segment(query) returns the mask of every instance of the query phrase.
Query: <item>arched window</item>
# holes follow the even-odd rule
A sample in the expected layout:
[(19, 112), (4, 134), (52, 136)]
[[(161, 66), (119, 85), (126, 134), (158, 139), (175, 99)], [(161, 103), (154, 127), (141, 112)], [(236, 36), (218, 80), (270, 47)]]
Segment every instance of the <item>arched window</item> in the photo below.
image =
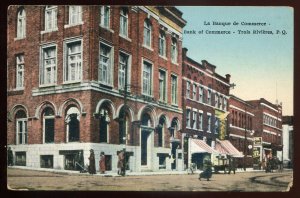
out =
[(43, 134), (44, 138), (43, 139), (43, 143), (52, 143), (54, 142), (55, 124), (55, 117), (53, 109), (49, 107), (46, 107), (43, 112), (42, 117), (43, 115)]
[(25, 10), (24, 8), (20, 8), (17, 14), (17, 38), (25, 38), (26, 34), (26, 15)]
[(121, 8), (120, 13), (120, 35), (127, 37), (128, 37), (128, 10), (125, 8)]
[(146, 113), (144, 113), (142, 117), (141, 123), (143, 126), (150, 127), (152, 126), (151, 119), (150, 115)]
[(27, 144), (28, 135), (27, 128), (27, 118), (26, 114), (24, 110), (18, 110), (16, 114), (16, 144)]
[(104, 142), (107, 143), (108, 141), (109, 125), (110, 122), (109, 111), (107, 108), (102, 108), (100, 111), (100, 142)]
[(71, 107), (67, 110), (66, 114), (66, 118), (67, 128), (67, 142), (72, 142), (79, 141), (80, 139), (80, 114), (79, 110), (75, 107)]
[(144, 45), (148, 47), (151, 47), (151, 43), (152, 27), (150, 21), (146, 19), (144, 22)]
[(57, 28), (57, 6), (46, 6), (45, 11), (45, 31), (47, 31), (56, 30)]
[(123, 107), (121, 111), (120, 110), (119, 121), (119, 144), (126, 144), (128, 141), (128, 135), (130, 119), (127, 111), (123, 110), (125, 109)]

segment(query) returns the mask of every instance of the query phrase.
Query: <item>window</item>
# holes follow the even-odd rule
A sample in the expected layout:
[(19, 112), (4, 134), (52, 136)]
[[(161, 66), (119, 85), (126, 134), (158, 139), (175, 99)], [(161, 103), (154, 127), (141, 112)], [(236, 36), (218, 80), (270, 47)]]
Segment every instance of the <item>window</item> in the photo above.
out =
[(56, 66), (57, 68), (56, 61), (57, 55), (56, 50), (56, 46), (45, 46), (47, 47), (42, 47), (41, 58), (40, 77), (40, 85), (44, 85), (55, 84), (56, 82)]
[(158, 129), (158, 147), (163, 147), (164, 143), (165, 127), (165, 121), (163, 117), (161, 117), (159, 121), (159, 125), (160, 127)]
[(159, 70), (159, 100), (165, 102), (166, 100), (166, 72), (162, 70)]
[(221, 109), (225, 108), (223, 106), (223, 98), (224, 97), (220, 96), (219, 103), (219, 108)]
[(70, 6), (69, 9), (69, 25), (76, 25), (82, 23), (82, 7), (80, 6)]
[(120, 35), (127, 37), (128, 37), (128, 10), (125, 8), (121, 8), (120, 13)]
[(143, 62), (143, 87), (142, 91), (143, 89), (143, 94), (148, 95), (148, 96), (152, 95), (152, 64), (148, 63), (150, 62), (144, 61)]
[(53, 143), (54, 141), (54, 140), (55, 122), (54, 117), (55, 119), (54, 112), (50, 107), (48, 107), (44, 110), (43, 115), (43, 123), (44, 139), (43, 138), (44, 143)]
[(14, 163), (18, 166), (26, 166), (26, 152), (22, 152), (24, 151), (20, 152), (17, 152), (15, 153), (16, 157), (16, 162)]
[(24, 8), (22, 8), (18, 11), (17, 16), (17, 38), (25, 38), (26, 34), (26, 14)]
[(186, 98), (190, 98), (190, 84), (191, 84), (188, 80), (186, 83)]
[(100, 25), (106, 28), (110, 28), (110, 6), (101, 6), (100, 9)]
[(203, 87), (199, 87), (199, 101), (203, 103)]
[(217, 92), (215, 95), (215, 107), (218, 108), (219, 106), (218, 107), (219, 103), (219, 98)]
[(219, 118), (218, 119), (215, 115), (214, 119), (215, 123), (214, 132), (216, 134), (220, 133), (219, 132), (220, 121)]
[(56, 30), (57, 28), (57, 6), (46, 6), (45, 11), (45, 31), (47, 31)]
[(195, 129), (196, 129), (196, 122), (197, 112), (195, 111), (193, 111), (192, 118), (193, 119), (192, 122), (192, 128)]
[(16, 56), (16, 68), (17, 66), (16, 71), (16, 88), (19, 89), (25, 88), (24, 87), (24, 55), (20, 55)]
[[(105, 45), (102, 43), (100, 43), (100, 60), (98, 74), (99, 82), (103, 83), (104, 84), (111, 85), (112, 83), (112, 67), (113, 63), (112, 62), (113, 58), (112, 51), (113, 53), (112, 47)], [(124, 72), (124, 76), (125, 78), (125, 74)], [(124, 81), (125, 83), (125, 80)]]
[(187, 109), (186, 112), (186, 127), (190, 128), (191, 125), (190, 120), (190, 109)]
[(202, 130), (203, 128), (203, 123), (202, 125), (203, 121), (203, 113), (201, 112), (199, 112), (199, 129)]
[(145, 20), (144, 23), (144, 42), (143, 44), (148, 47), (151, 47), (151, 37), (152, 29), (151, 24), (149, 20)]
[(119, 57), (119, 74), (118, 83), (119, 89), (120, 89), (124, 90), (125, 86), (125, 81), (126, 69), (127, 71), (127, 89), (128, 89), (130, 73), (129, 72), (129, 55), (128, 55), (124, 53), (120, 52)]
[[(100, 109), (100, 128), (99, 126), (100, 132), (100, 142), (104, 142), (107, 143), (109, 138), (108, 137), (110, 127), (109, 124), (110, 122), (109, 111), (107, 107)], [(127, 129), (127, 124), (126, 126), (126, 131)], [(121, 125), (120, 127), (122, 127)], [(122, 140), (123, 142), (123, 139)]]
[(27, 135), (28, 137), (27, 128), (27, 117), (25, 111), (21, 110), (19, 110), (16, 114), (16, 144), (27, 144)]
[(224, 104), (223, 105), (223, 110), (227, 110), (227, 100), (224, 96), (223, 100)]
[(207, 114), (207, 132), (211, 132), (211, 115), (209, 114)]
[(171, 90), (172, 88), (171, 93), (171, 99), (172, 99), (171, 103), (173, 104), (177, 104), (178, 100), (177, 102), (177, 76), (173, 75), (171, 75)]
[(160, 32), (159, 37), (159, 55), (160, 55), (164, 57), (166, 57), (166, 41), (165, 34), (162, 32)]
[(178, 56), (177, 58), (178, 54), (177, 47), (177, 42), (175, 38), (172, 39), (171, 48), (171, 60), (173, 63), (177, 63), (177, 60)]
[(53, 155), (41, 155), (40, 158), (40, 167), (43, 168), (53, 168)]
[(75, 142), (80, 140), (80, 114), (79, 110), (75, 107), (71, 107), (67, 110), (66, 114), (66, 118), (65, 118), (67, 125), (67, 141), (70, 142)]
[(208, 90), (207, 93), (207, 104), (211, 105), (211, 90)]
[(193, 84), (193, 100), (196, 100), (196, 93), (197, 85), (195, 84)]
[(80, 40), (76, 41), (66, 43), (66, 55), (65, 61), (66, 59), (64, 70), (64, 80), (65, 82), (69, 82), (80, 81), (82, 78), (82, 45)]

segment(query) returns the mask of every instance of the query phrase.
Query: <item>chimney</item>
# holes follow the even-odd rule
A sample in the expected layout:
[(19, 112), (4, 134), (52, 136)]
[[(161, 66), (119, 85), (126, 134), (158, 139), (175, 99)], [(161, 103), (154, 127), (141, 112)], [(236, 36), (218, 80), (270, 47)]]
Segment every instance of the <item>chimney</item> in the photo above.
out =
[(230, 81), (231, 75), (229, 74), (224, 75), (226, 76), (226, 79), (229, 83)]
[(187, 57), (187, 53), (188, 49), (184, 47), (183, 49), (182, 47), (182, 52), (183, 58)]

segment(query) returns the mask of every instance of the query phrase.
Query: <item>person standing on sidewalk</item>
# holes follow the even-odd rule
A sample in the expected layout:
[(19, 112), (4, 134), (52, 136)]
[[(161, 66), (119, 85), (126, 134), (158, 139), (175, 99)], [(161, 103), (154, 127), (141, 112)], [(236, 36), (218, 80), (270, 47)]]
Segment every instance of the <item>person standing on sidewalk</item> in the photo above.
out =
[(95, 159), (94, 150), (92, 149), (90, 149), (89, 164), (89, 173), (92, 174), (96, 174), (95, 163)]
[(229, 157), (229, 169), (228, 174), (232, 173), (231, 172), (232, 170), (235, 175), (235, 158), (231, 157)]
[(118, 174), (124, 176), (125, 176), (125, 166), (124, 162), (125, 158), (125, 154), (124, 150), (121, 150), (118, 154), (118, 165), (117, 163), (118, 170)]

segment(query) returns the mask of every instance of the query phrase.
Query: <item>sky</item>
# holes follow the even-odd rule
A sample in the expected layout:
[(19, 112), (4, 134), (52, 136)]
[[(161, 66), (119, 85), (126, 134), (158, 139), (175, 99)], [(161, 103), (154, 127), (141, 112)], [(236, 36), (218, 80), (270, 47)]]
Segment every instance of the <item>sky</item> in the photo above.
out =
[[(263, 98), (275, 104), (277, 99), (279, 103), (282, 102), (283, 115), (293, 115), (293, 73), (294, 65), (293, 61), (294, 41), (294, 33), (293, 9), (289, 7), (238, 7), (189, 6), (177, 6), (178, 9), (183, 12), (183, 17), (187, 22), (184, 31), (195, 30), (196, 34), (183, 33), (183, 46), (188, 49), (187, 55), (196, 61), (201, 63), (201, 60), (206, 60), (210, 63), (216, 66), (216, 72), (221, 75), (231, 74), (231, 83), (237, 84), (234, 88), (230, 90), (230, 93), (244, 100), (253, 100)], [(231, 31), (231, 34), (207, 34), (206, 30), (213, 31)], [(259, 30), (272, 31), (274, 34), (253, 34), (253, 30)], [(265, 23), (265, 26), (249, 25), (242, 25), (241, 22), (248, 23)], [(230, 25), (212, 25), (213, 21), (224, 23), (230, 23)], [(239, 30), (245, 31), (249, 29), (250, 34), (238, 34)]]

